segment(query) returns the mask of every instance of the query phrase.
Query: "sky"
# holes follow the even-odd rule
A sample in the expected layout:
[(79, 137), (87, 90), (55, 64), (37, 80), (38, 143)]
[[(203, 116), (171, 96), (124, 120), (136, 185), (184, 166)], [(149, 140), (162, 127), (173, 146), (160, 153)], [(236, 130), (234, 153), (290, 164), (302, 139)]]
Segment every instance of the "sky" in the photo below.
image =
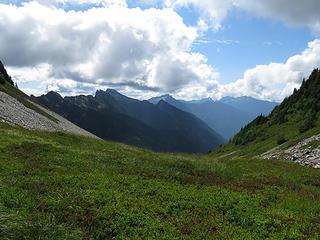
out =
[(29, 94), (40, 95), (54, 90), (65, 96), (84, 94), (93, 94), (99, 89), (113, 88), (125, 95), (140, 99), (144, 99), (169, 93), (177, 98), (186, 100), (208, 98), (219, 99), (225, 96), (249, 96), (260, 99), (279, 102), (291, 94), (294, 88), (299, 88), (303, 78), (308, 78), (312, 70), (320, 67), (320, 0), (314, 0), (134, 0), (0, 0), (0, 59), (20, 89)]

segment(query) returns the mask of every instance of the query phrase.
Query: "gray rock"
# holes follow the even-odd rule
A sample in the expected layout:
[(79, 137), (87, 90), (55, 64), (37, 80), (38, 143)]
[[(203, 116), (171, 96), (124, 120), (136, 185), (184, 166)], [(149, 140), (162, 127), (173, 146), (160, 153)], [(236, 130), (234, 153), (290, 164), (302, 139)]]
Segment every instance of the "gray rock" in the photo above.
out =
[(320, 134), (318, 134), (304, 140), (285, 150), (279, 150), (279, 147), (277, 147), (264, 153), (257, 157), (259, 157), (264, 159), (279, 158), (277, 159), (283, 158), (288, 161), (292, 161), (304, 166), (307, 166), (315, 168), (320, 168), (320, 147), (315, 148), (309, 147), (305, 149), (301, 150), (301, 146), (302, 147), (310, 143), (310, 142), (320, 140)]
[(74, 134), (99, 138), (94, 135), (75, 125), (59, 115), (29, 100), (29, 102), (42, 110), (53, 117), (59, 121), (55, 122), (49, 119), (45, 116), (38, 113), (33, 110), (26, 107), (24, 105), (14, 98), (5, 93), (0, 91), (0, 115), (1, 121), (9, 124), (13, 126), (21, 126), (21, 127), (33, 130), (58, 131), (68, 132)]

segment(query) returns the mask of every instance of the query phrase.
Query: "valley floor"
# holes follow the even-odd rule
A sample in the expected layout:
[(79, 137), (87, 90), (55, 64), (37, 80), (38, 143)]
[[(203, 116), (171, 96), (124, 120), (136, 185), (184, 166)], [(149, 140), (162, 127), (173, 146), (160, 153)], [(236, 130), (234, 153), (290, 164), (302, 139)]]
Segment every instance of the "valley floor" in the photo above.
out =
[(0, 123), (0, 239), (320, 239), (320, 170), (278, 160), (268, 160), (225, 156), (219, 158), (213, 155), (160, 154), (126, 145), (58, 132), (49, 132), (25, 130)]

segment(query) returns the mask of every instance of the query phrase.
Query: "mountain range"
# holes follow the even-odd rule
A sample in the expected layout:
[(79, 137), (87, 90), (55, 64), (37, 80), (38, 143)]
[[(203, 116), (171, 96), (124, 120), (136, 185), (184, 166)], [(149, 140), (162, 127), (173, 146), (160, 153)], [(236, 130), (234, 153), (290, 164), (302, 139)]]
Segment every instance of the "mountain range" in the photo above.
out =
[(141, 101), (131, 98), (125, 96), (112, 89), (105, 90), (107, 91), (98, 90), (94, 96), (86, 96), (82, 95), (73, 97), (63, 97), (55, 92), (50, 92), (34, 99), (77, 125), (101, 138), (116, 141), (122, 142), (141, 147), (145, 147), (157, 151), (174, 152), (205, 153), (225, 143), (225, 139), (218, 134), (205, 123), (192, 114), (183, 111), (171, 105), (164, 101), (159, 101), (156, 105), (146, 101)]
[(147, 100), (142, 101), (125, 96), (113, 89), (107, 89), (106, 91), (100, 90), (96, 91), (95, 96), (83, 96), (63, 97), (55, 92), (50, 92), (39, 97), (33, 97), (39, 102), (84, 129), (104, 139), (122, 142), (141, 147), (145, 147), (156, 151), (175, 152), (189, 152), (193, 153), (198, 152), (205, 153), (212, 150), (225, 143), (227, 139), (231, 138), (243, 127), (259, 114), (266, 114), (270, 112), (277, 103), (262, 101), (247, 97), (235, 98), (224, 98), (219, 101), (214, 101), (210, 98), (201, 100), (191, 101), (187, 101), (177, 100), (169, 95), (165, 95)]
[(251, 97), (240, 97), (236, 98), (232, 97), (225, 97), (218, 101), (215, 101), (209, 98), (196, 101), (187, 101), (177, 100), (169, 95), (163, 95), (163, 96), (151, 98), (148, 101), (155, 104), (162, 100), (182, 110), (193, 114), (202, 120), (226, 139), (230, 139), (243, 127), (259, 115), (268, 115), (278, 103), (273, 102), (258, 100)]

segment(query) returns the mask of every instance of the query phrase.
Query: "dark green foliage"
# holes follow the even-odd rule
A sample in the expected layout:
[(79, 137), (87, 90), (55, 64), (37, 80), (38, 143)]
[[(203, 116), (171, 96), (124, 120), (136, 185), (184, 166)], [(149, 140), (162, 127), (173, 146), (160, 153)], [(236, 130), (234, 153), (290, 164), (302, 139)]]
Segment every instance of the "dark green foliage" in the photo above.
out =
[(0, 74), (0, 84), (4, 84), (5, 82), (5, 81), (4, 77)]
[(287, 122), (286, 115), (287, 114), (286, 110), (279, 110), (277, 114), (275, 115), (273, 123), (274, 122), (276, 124), (280, 124), (280, 125), (286, 122)]
[(266, 117), (261, 114), (250, 123), (242, 129), (241, 130), (238, 134), (236, 134), (232, 141), (235, 145), (244, 145), (248, 143), (249, 142), (254, 141), (257, 137), (258, 136), (256, 131), (253, 129), (255, 129), (261, 125), (265, 124), (268, 120), (268, 117)]
[(317, 119), (316, 116), (316, 115), (314, 112), (310, 114), (300, 127), (299, 130), (300, 133), (303, 133), (313, 128), (314, 126), (315, 128), (315, 123)]
[(277, 140), (277, 144), (280, 145), (286, 142), (287, 141), (283, 135), (280, 135)]
[(6, 82), (10, 83), (13, 87), (14, 86), (14, 82), (13, 82), (11, 77), (8, 75), (6, 70), (4, 66), (0, 60), (0, 84), (4, 84)]

